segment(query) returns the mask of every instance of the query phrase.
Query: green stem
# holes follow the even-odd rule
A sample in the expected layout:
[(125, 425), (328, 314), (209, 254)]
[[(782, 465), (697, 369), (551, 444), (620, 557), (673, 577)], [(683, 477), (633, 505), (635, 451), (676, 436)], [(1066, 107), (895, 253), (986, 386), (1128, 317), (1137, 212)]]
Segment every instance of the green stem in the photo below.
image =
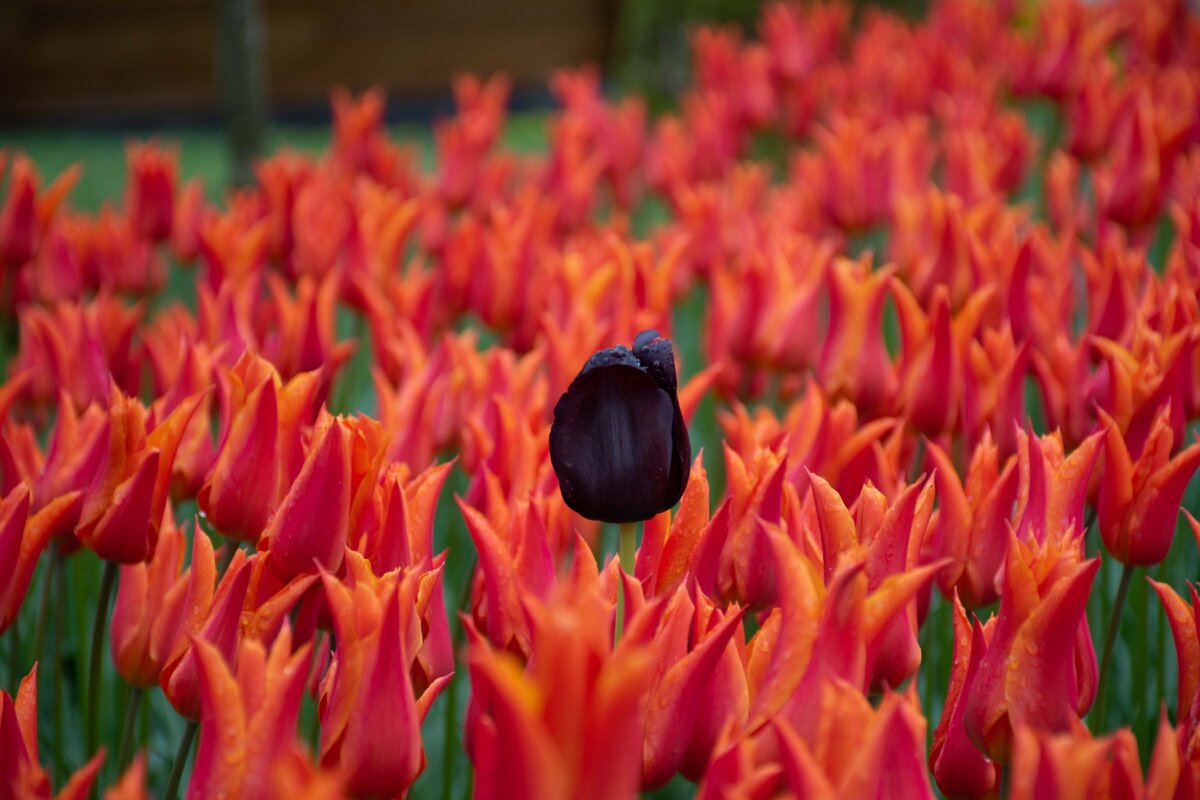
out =
[(142, 697), (145, 690), (136, 686), (131, 688), (124, 713), (121, 736), (117, 753), (117, 767), (119, 773), (124, 773), (130, 762), (134, 730)]
[[(359, 374), (358, 370), (348, 369), (341, 369), (339, 373), (337, 382), (331, 393), (332, 397), (330, 406), (333, 413), (352, 414), (356, 410), (352, 408), (357, 381), (353, 378)], [(363, 341), (366, 328), (366, 318), (362, 314), (351, 312), (353, 316), (352, 329), (351, 334), (357, 345), (359, 352), (364, 352)], [(353, 366), (348, 363), (347, 367)]]
[(1153, 727), (1140, 727), (1156, 719), (1157, 703), (1146, 696), (1149, 685), (1148, 667), (1152, 656), (1149, 646), (1148, 633), (1152, 622), (1149, 601), (1149, 584), (1142, 580), (1137, 587), (1132, 587), (1129, 600), (1134, 612), (1135, 623), (1133, 647), (1132, 652), (1141, 655), (1132, 662), (1132, 685), (1135, 690), (1131, 693), (1133, 717), (1130, 721), (1135, 737), (1142, 736), (1138, 741), (1149, 741), (1148, 737), (1153, 737)]
[[(319, 705), (314, 701), (308, 703), (312, 710), (311, 718), (307, 733), (309, 744), (315, 761), (320, 762), (320, 728)], [(314, 636), (313, 647), (310, 654), (310, 675), (322, 656), (322, 650), (326, 645), (325, 634), (319, 632)]]
[[(446, 703), (444, 711), (442, 770), (442, 800), (451, 800), (454, 770), (456, 759), (451, 755), (460, 752), (456, 747), (457, 742), (458, 676), (453, 676), (446, 690)], [(465, 634), (465, 627), (457, 616), (469, 610), (471, 589), (475, 565), (472, 558), (465, 571), (462, 587), (457, 598), (457, 612), (450, 621), (452, 629), (452, 656), (457, 662)], [(473, 549), (469, 554), (474, 555)]]
[[(636, 523), (621, 523), (619, 527), (619, 562), (622, 570), (627, 574), (633, 574), (635, 567), (636, 535)], [(614, 640), (614, 644), (620, 640), (623, 630), (625, 611), (625, 601), (623, 583), (618, 580), (617, 591), (617, 605)]]
[(217, 576), (218, 582), (223, 578), (238, 549), (236, 543), (227, 539), (224, 543), (219, 561), (217, 567)]
[(320, 722), (319, 713), (314, 701), (314, 708), (308, 732), (308, 737), (309, 745), (315, 760), (319, 761), (320, 755)]
[(116, 562), (105, 562), (99, 597), (96, 606), (92, 634), (92, 642), (89, 665), (88, 694), (86, 717), (86, 744), (85, 755), (90, 756), (95, 753), (98, 740), (100, 685), (102, 666), (102, 656), (110, 597), (116, 580), (118, 570)]
[(455, 760), (452, 756), (456, 750), (456, 738), (455, 723), (457, 719), (457, 707), (458, 681), (456, 676), (451, 678), (445, 694), (445, 710), (443, 736), (442, 771), (442, 800), (451, 800), (452, 796), (454, 769)]
[(11, 624), (6, 634), (9, 640), (10, 647), (9, 654), (9, 679), (14, 697), (22, 679), (20, 672), (21, 660), (18, 625), (19, 619), (19, 614), (14, 616)]
[(1124, 564), (1120, 581), (1107, 628), (1101, 658), (1096, 706), (1093, 710), (1092, 723), (1091, 727), (1094, 734), (1106, 730), (1106, 711), (1110, 664), (1124, 606), (1132, 580), (1134, 567), (1128, 564)]
[[(64, 674), (62, 658), (62, 643), (67, 634), (65, 619), (71, 608), (71, 604), (68, 600), (68, 585), (65, 568), (59, 568), (55, 574), (58, 596), (64, 602), (59, 614), (55, 616), (55, 630), (52, 639), (51, 657), (54, 673), (52, 688), (53, 716), (53, 762), (56, 779), (63, 777), (66, 772), (63, 753), (64, 733)], [(62, 556), (56, 545), (54, 558), (61, 560)]]
[(908, 471), (908, 479), (909, 483), (914, 483), (921, 472), (924, 465), (926, 453), (926, 440), (924, 436), (918, 435), (915, 441), (915, 445)]
[(198, 727), (198, 722), (189, 720), (187, 724), (177, 752), (164, 796), (165, 800), (177, 800), (178, 790), (186, 763), (189, 757)]
[(35, 624), (33, 644), (34, 658), (41, 660), (45, 631), (51, 602), (53, 585), (61, 556), (57, 546), (51, 548), (51, 555), (44, 576), (37, 619)]

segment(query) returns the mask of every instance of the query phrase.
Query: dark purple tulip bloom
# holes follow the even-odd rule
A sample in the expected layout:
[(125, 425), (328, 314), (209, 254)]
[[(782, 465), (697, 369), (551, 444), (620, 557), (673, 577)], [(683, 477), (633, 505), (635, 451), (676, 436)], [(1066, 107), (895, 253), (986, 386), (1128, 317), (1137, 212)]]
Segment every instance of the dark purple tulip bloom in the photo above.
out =
[(556, 404), (549, 440), (550, 457), (565, 501), (570, 508), (588, 519), (619, 523), (644, 521), (677, 504), (687, 484), (691, 457), (690, 441), (677, 398), (677, 381), (671, 341), (651, 330), (638, 333), (632, 351), (621, 345), (597, 352), (591, 357)]

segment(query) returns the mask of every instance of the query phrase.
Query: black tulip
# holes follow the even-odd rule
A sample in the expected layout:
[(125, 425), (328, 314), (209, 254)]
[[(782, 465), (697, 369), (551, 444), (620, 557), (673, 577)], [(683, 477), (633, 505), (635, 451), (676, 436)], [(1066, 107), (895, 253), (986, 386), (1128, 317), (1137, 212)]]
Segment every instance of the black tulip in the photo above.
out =
[(616, 523), (629, 523), (648, 519), (677, 504), (688, 482), (691, 454), (690, 442), (677, 397), (677, 381), (671, 342), (650, 329), (637, 334), (632, 351), (621, 345), (594, 353), (556, 404), (549, 440), (550, 457), (566, 504), (585, 518)]

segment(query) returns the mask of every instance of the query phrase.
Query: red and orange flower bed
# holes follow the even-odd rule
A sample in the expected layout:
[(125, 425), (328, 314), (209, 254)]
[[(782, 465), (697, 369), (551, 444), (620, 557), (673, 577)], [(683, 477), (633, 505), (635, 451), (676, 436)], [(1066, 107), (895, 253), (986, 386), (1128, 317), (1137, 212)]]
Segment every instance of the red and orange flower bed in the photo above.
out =
[(333, 144), (318, 157), (281, 152), (258, 164), (256, 184), (210, 204), (199, 181), (180, 182), (175, 151), (153, 143), (129, 148), (126, 192), (95, 215), (70, 209), (73, 170), (44, 183), (27, 157), (9, 151), (0, 227), (6, 372), (0, 402), (0, 643), (7, 682), (0, 700), (0, 797), (213, 798), (630, 798), (641, 792), (710, 798), (1014, 797), (1188, 798), (1200, 795), (1200, 654), (1196, 496), (1188, 487), (1200, 456), (1200, 17), (1181, 0), (1024, 4), (938, 0), (920, 23), (833, 3), (766, 6), (754, 38), (718, 28), (693, 33), (694, 77), (674, 113), (652, 118), (638, 98), (607, 99), (591, 71), (557, 74), (545, 152), (519, 156), (502, 145), (508, 85), (501, 78), (457, 82), (457, 113), (435, 127), (436, 166), (427, 172), (384, 131), (382, 95), (335, 95)]

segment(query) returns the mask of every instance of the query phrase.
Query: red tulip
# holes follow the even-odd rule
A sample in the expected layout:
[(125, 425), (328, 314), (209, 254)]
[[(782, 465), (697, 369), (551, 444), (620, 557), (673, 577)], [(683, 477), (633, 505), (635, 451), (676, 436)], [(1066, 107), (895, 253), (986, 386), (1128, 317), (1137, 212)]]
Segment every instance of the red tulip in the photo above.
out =
[[(81, 170), (78, 164), (68, 168), (39, 196), (39, 178), (32, 161), (23, 155), (18, 155), (13, 162), (9, 178), (8, 195), (0, 211), (0, 263), (8, 267), (17, 267), (34, 257), (40, 245), (42, 235), (59, 206), (79, 178)], [(0, 161), (0, 171), (4, 167)]]
[(198, 504), (215, 528), (225, 536), (240, 541), (257, 542), (277, 506), (281, 476), (277, 390), (273, 375), (267, 375), (255, 387), (241, 386), (243, 394), (241, 407), (231, 408), (223, 415), (232, 419), (211, 470), (200, 489)]
[(341, 564), (348, 535), (351, 500), (351, 428), (347, 422), (324, 413), (318, 421), (301, 470), (271, 518), (258, 544), (258, 549), (265, 552), (270, 569), (283, 581), (302, 574), (315, 574), (319, 567), (336, 570)]
[(127, 149), (128, 172), (126, 206), (127, 212), (141, 235), (151, 240), (162, 240), (170, 237), (174, 213), (174, 200), (176, 185), (178, 181), (178, 154), (175, 150), (162, 147), (153, 141), (142, 144), (131, 144)]

